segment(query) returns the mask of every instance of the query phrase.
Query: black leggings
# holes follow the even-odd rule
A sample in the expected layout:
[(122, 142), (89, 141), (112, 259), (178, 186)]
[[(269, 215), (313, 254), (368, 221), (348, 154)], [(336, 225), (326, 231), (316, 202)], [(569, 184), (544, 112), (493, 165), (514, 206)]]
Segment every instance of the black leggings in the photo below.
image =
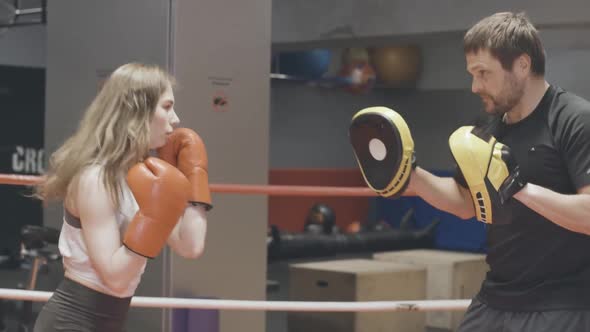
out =
[(539, 312), (516, 312), (502, 311), (491, 308), (474, 298), (465, 315), (462, 323), (456, 332), (579, 332), (590, 331), (590, 311), (578, 310), (573, 310), (569, 311), (563, 310)]
[(65, 278), (45, 305), (39, 314), (35, 323), (34, 332), (56, 332), (61, 331), (84, 332), (95, 332), (99, 331), (120, 332), (124, 331), (126, 320), (131, 298), (118, 298), (98, 292), (71, 280), (72, 279)]

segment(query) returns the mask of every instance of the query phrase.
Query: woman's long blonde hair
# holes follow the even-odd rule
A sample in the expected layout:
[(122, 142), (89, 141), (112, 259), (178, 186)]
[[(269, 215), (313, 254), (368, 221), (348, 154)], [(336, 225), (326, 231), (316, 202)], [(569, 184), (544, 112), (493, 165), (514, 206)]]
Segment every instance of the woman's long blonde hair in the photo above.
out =
[(48, 169), (43, 181), (35, 187), (35, 196), (46, 201), (55, 200), (64, 200), (69, 190), (76, 187), (78, 178), (84, 168), (94, 164), (100, 164), (102, 172), (101, 177), (114, 205), (118, 208), (121, 189), (120, 174), (125, 174), (133, 165), (147, 156), (149, 152), (150, 130), (150, 123), (160, 98), (166, 90), (174, 85), (174, 80), (170, 75), (157, 66), (134, 63), (129, 63), (117, 68), (104, 83), (96, 97), (87, 109), (76, 132), (57, 150), (50, 156)]

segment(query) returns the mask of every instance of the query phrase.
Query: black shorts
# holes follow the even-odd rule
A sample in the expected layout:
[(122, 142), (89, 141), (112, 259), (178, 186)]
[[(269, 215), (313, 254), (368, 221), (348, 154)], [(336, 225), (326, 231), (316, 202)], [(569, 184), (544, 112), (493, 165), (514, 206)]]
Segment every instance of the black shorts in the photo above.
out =
[(521, 312), (503, 311), (491, 308), (476, 299), (474, 299), (465, 314), (462, 322), (456, 332), (561, 332), (575, 332), (590, 331), (590, 311), (578, 310), (562, 310), (531, 312)]
[(131, 298), (121, 298), (115, 297), (98, 292), (69, 279), (65, 278), (60, 284), (52, 296), (44, 306), (39, 314), (35, 323), (34, 332), (51, 332), (66, 331), (89, 332), (107, 331), (112, 332), (120, 332), (124, 331), (127, 315), (129, 309)]

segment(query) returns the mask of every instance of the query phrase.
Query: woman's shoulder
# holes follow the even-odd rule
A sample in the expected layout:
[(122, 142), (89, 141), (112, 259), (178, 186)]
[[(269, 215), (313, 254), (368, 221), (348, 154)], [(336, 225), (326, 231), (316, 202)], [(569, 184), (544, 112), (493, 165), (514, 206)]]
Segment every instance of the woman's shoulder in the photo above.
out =
[(67, 209), (73, 214), (77, 216), (78, 214), (79, 199), (86, 197), (92, 197), (96, 198), (96, 195), (101, 191), (102, 183), (102, 175), (103, 167), (98, 164), (90, 164), (85, 166), (79, 170), (77, 175), (73, 178), (69, 186), (67, 195), (64, 202)]
[(102, 165), (94, 163), (95, 164), (90, 164), (82, 168), (79, 172), (78, 178), (79, 180), (79, 185), (96, 185), (102, 182), (102, 179), (104, 168)]
[(91, 211), (100, 210), (99, 214), (103, 214), (109, 211), (114, 212), (116, 209), (113, 199), (112, 192), (113, 189), (108, 186), (106, 177), (108, 177), (104, 167), (99, 164), (93, 164), (85, 167), (79, 172), (77, 183), (71, 192), (72, 196), (75, 200), (73, 205), (78, 209), (84, 209), (88, 212)]
[(72, 180), (70, 191), (71, 193), (76, 192), (76, 196), (81, 196), (85, 197), (86, 194), (97, 193), (104, 190), (104, 167), (99, 164), (90, 164), (80, 169), (77, 176), (76, 175), (73, 181)]

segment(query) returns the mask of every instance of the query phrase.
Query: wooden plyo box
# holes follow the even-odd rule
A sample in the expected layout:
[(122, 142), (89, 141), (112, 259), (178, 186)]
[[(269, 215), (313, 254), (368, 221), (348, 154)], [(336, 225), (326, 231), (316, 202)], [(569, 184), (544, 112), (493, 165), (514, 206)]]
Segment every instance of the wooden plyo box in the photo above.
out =
[[(470, 299), (476, 295), (479, 290), (489, 268), (485, 260), (485, 255), (472, 253), (424, 249), (377, 253), (372, 256), (375, 260), (417, 265), (426, 268), (427, 272), (426, 298), (434, 300), (445, 299)], [(448, 311), (426, 312), (426, 326), (441, 329), (454, 331), (458, 327), (466, 311)]]
[[(416, 300), (425, 299), (426, 272), (425, 268), (414, 265), (364, 259), (347, 259), (308, 263), (292, 264), (289, 269), (289, 296), (291, 301), (383, 301)], [(287, 319), (289, 332), (323, 332), (328, 331), (351, 332), (379, 332), (383, 331), (392, 332), (423, 332), (425, 327), (425, 315), (421, 312), (344, 312), (340, 313), (322, 312), (288, 312)]]

